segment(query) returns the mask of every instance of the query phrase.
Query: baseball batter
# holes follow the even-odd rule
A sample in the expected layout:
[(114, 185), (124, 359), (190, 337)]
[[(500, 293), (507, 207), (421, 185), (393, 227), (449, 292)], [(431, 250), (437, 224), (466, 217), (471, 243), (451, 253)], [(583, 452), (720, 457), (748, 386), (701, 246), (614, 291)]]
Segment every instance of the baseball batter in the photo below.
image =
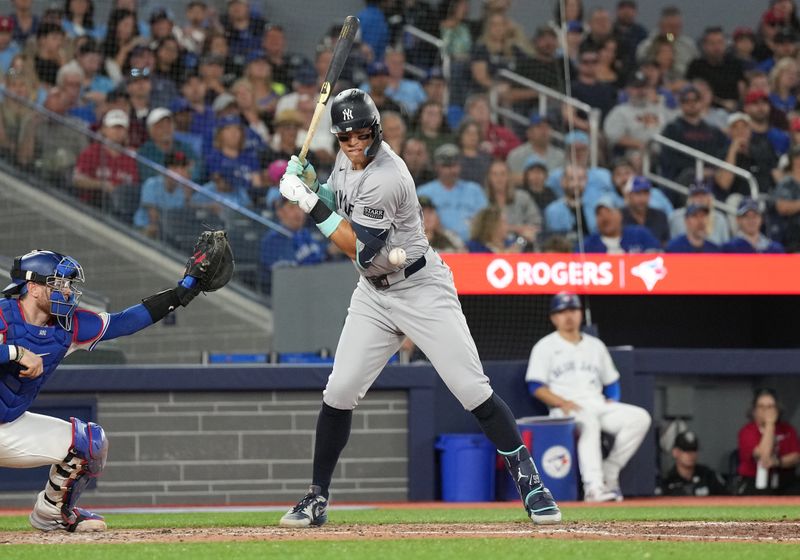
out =
[(44, 490), (39, 493), (29, 519), (32, 526), (43, 531), (101, 531), (107, 529), (103, 517), (76, 506), (88, 482), (103, 471), (108, 451), (108, 440), (100, 425), (75, 418), (68, 421), (29, 412), (37, 394), (65, 356), (77, 350), (92, 350), (98, 343), (134, 333), (158, 321), (179, 306), (186, 306), (200, 291), (199, 284), (208, 267), (207, 254), (194, 254), (183, 280), (174, 288), (162, 291), (119, 313), (96, 313), (78, 307), (84, 275), (82, 267), (74, 258), (50, 251), (35, 250), (15, 259), (11, 271), (11, 282), (3, 291), (4, 299), (0, 300), (0, 467), (29, 468), (52, 464)]
[[(619, 473), (638, 448), (649, 429), (651, 419), (649, 413), (640, 407), (618, 402), (620, 397), (619, 374), (605, 345), (597, 338), (581, 332), (582, 315), (581, 302), (577, 295), (565, 292), (555, 295), (551, 302), (550, 315), (556, 331), (540, 339), (532, 349), (526, 377), (531, 394), (550, 407), (550, 415), (556, 417), (574, 416), (579, 433), (577, 452), (586, 501), (622, 501), (619, 483)], [(601, 447), (601, 431), (614, 434), (615, 442), (607, 458), (603, 461)]]
[(352, 259), (360, 274), (337, 349), (333, 369), (326, 385), (316, 430), (312, 483), (308, 493), (281, 520), (281, 526), (294, 527), (320, 526), (327, 521), (327, 504), (333, 471), (350, 434), (352, 412), (407, 335), (421, 348), (460, 403), (474, 414), (484, 432), (504, 456), (531, 520), (540, 524), (560, 522), (561, 514), (550, 493), (542, 485), (532, 459), (522, 443), (514, 418), (504, 401), (494, 394), (484, 373), (454, 288), (451, 271), (427, 243), (413, 180), (404, 162), (383, 142), (379, 114), (371, 97), (356, 88), (338, 93), (331, 105), (332, 130), (341, 146), (328, 185), (319, 185), (313, 168), (293, 156), (279, 187), (283, 196), (296, 203), (313, 218), (319, 229)]

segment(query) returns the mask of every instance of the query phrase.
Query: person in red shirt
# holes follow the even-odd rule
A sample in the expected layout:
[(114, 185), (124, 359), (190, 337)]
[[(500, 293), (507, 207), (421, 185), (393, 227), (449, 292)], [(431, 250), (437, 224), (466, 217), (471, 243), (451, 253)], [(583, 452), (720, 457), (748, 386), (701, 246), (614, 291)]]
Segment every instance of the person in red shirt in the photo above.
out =
[[(781, 413), (775, 390), (766, 388), (756, 390), (749, 416), (752, 420), (738, 432), (738, 450), (739, 458), (737, 494), (800, 494), (800, 481), (796, 474), (796, 468), (800, 461), (800, 444), (796, 430), (788, 423), (780, 419)], [(760, 466), (767, 470), (763, 487), (760, 488), (758, 472)]]
[(512, 130), (502, 125), (491, 122), (491, 108), (488, 97), (484, 94), (473, 94), (468, 97), (465, 103), (466, 116), (476, 121), (484, 132), (483, 141), (489, 143), (489, 151), (495, 159), (506, 159), (510, 151), (520, 145), (521, 141)]
[[(85, 202), (111, 212), (125, 221), (130, 221), (138, 203), (138, 190), (139, 178), (135, 159), (101, 142), (92, 142), (78, 157), (73, 176), (73, 183), (79, 198)], [(127, 114), (119, 109), (113, 109), (104, 116), (100, 133), (109, 141), (122, 146), (127, 145), (130, 122)]]

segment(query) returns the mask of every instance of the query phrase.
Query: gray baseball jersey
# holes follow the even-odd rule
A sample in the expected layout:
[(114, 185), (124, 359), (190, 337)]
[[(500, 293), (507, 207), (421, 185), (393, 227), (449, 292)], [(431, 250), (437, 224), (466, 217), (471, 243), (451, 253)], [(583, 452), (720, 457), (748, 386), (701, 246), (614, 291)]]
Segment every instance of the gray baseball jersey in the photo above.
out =
[[(405, 164), (384, 142), (365, 170), (354, 171), (346, 154), (339, 153), (327, 186), (335, 193), (339, 214), (349, 221), (371, 228), (389, 230), (386, 244), (362, 274), (351, 299), (347, 317), (336, 351), (334, 365), (324, 393), (324, 400), (329, 406), (340, 409), (354, 409), (407, 335), (424, 352), (453, 394), (468, 411), (490, 398), (492, 390), (483, 370), (456, 293), (450, 270), (435, 251), (429, 248), (422, 224), (421, 213), (413, 180)], [(408, 256), (404, 267), (411, 267), (424, 257), (424, 266), (407, 276), (388, 261), (388, 252), (395, 247), (402, 247)], [(368, 279), (387, 274), (393, 278), (389, 287), (378, 288)]]
[(414, 182), (404, 162), (384, 141), (375, 157), (364, 170), (353, 170), (350, 161), (341, 150), (338, 155), (327, 185), (335, 193), (338, 213), (347, 220), (370, 228), (389, 229), (387, 243), (374, 259), (365, 274), (369, 276), (376, 276), (396, 271), (400, 268), (388, 262), (388, 254), (394, 247), (402, 247), (406, 252), (408, 265), (422, 256), (429, 247), (422, 224), (421, 213)]

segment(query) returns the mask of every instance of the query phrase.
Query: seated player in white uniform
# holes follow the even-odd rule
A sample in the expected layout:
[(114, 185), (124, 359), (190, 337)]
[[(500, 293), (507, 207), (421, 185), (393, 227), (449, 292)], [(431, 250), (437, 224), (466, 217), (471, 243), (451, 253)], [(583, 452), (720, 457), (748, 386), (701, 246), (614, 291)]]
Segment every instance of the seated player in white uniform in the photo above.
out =
[[(576, 294), (562, 292), (552, 298), (549, 317), (557, 330), (535, 343), (531, 353), (526, 378), (530, 393), (549, 407), (552, 417), (574, 416), (578, 433), (577, 453), (585, 500), (593, 502), (623, 500), (619, 484), (619, 474), (638, 448), (649, 429), (651, 421), (649, 413), (640, 407), (619, 402), (620, 395), (619, 374), (604, 343), (596, 337), (581, 332), (582, 314), (581, 302)], [(613, 434), (615, 442), (606, 459), (602, 459), (601, 432)]]

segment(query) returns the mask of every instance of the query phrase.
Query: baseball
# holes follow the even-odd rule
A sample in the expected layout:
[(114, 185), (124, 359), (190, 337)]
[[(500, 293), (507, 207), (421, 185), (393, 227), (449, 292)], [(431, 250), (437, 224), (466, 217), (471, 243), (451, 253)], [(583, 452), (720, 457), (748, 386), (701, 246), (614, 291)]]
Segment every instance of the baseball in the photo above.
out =
[(406, 260), (406, 253), (404, 249), (398, 247), (391, 250), (388, 257), (390, 263), (396, 266), (400, 266), (404, 264)]

